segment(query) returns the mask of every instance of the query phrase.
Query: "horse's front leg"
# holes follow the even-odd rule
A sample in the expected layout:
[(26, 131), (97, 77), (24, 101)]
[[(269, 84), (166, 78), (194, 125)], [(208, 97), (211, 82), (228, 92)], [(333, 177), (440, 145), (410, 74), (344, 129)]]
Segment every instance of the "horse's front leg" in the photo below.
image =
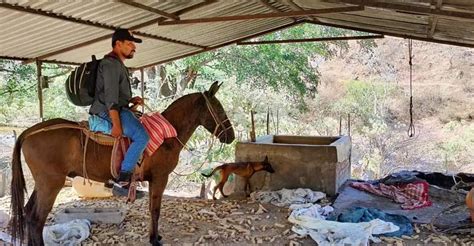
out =
[(151, 218), (150, 229), (150, 233), (149, 235), (150, 239), (150, 243), (155, 246), (157, 245), (161, 245), (161, 237), (158, 233), (158, 229), (160, 213), (162, 197), (168, 180), (167, 174), (165, 177), (162, 176), (158, 178), (154, 178), (150, 184), (149, 189), (149, 202), (150, 202), (149, 206)]

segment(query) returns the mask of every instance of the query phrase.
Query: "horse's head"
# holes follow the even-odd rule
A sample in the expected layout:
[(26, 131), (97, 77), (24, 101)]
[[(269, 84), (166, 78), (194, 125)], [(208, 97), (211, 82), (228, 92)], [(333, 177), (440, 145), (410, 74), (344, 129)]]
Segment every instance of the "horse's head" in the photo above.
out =
[(211, 86), (208, 91), (202, 93), (205, 103), (205, 112), (200, 118), (200, 124), (206, 128), (210, 132), (219, 139), (221, 143), (225, 143), (230, 144), (235, 138), (234, 130), (231, 123), (227, 116), (225, 111), (218, 99), (215, 96), (220, 86), (216, 80)]

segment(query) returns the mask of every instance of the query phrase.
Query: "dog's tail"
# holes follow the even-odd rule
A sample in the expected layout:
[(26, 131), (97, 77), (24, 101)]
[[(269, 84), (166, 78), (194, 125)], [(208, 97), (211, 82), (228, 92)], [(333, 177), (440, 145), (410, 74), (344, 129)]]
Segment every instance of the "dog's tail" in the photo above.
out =
[(200, 174), (203, 175), (203, 176), (208, 178), (210, 177), (217, 171), (223, 168), (221, 166), (217, 166), (219, 167), (214, 168), (210, 174), (206, 174), (202, 173)]

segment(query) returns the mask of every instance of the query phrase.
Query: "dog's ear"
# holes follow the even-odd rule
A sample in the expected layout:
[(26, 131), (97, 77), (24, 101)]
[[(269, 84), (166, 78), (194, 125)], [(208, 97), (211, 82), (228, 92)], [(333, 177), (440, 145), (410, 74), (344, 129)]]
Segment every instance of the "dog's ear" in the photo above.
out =
[(265, 156), (264, 163), (268, 163), (268, 156)]

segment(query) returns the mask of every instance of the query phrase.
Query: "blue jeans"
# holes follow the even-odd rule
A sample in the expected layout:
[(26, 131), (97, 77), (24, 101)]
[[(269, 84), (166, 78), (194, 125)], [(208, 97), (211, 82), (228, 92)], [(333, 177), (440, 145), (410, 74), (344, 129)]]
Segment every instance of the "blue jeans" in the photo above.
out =
[[(122, 126), (123, 135), (131, 139), (131, 144), (128, 149), (122, 162), (121, 169), (122, 172), (132, 172), (135, 166), (138, 162), (140, 157), (144, 151), (147, 145), (149, 140), (149, 136), (144, 127), (131, 111), (123, 108), (120, 112), (120, 118)], [(89, 123), (91, 131), (98, 131), (103, 132), (107, 134), (111, 134), (112, 124), (108, 112), (103, 112), (96, 115), (91, 115), (89, 119)]]

